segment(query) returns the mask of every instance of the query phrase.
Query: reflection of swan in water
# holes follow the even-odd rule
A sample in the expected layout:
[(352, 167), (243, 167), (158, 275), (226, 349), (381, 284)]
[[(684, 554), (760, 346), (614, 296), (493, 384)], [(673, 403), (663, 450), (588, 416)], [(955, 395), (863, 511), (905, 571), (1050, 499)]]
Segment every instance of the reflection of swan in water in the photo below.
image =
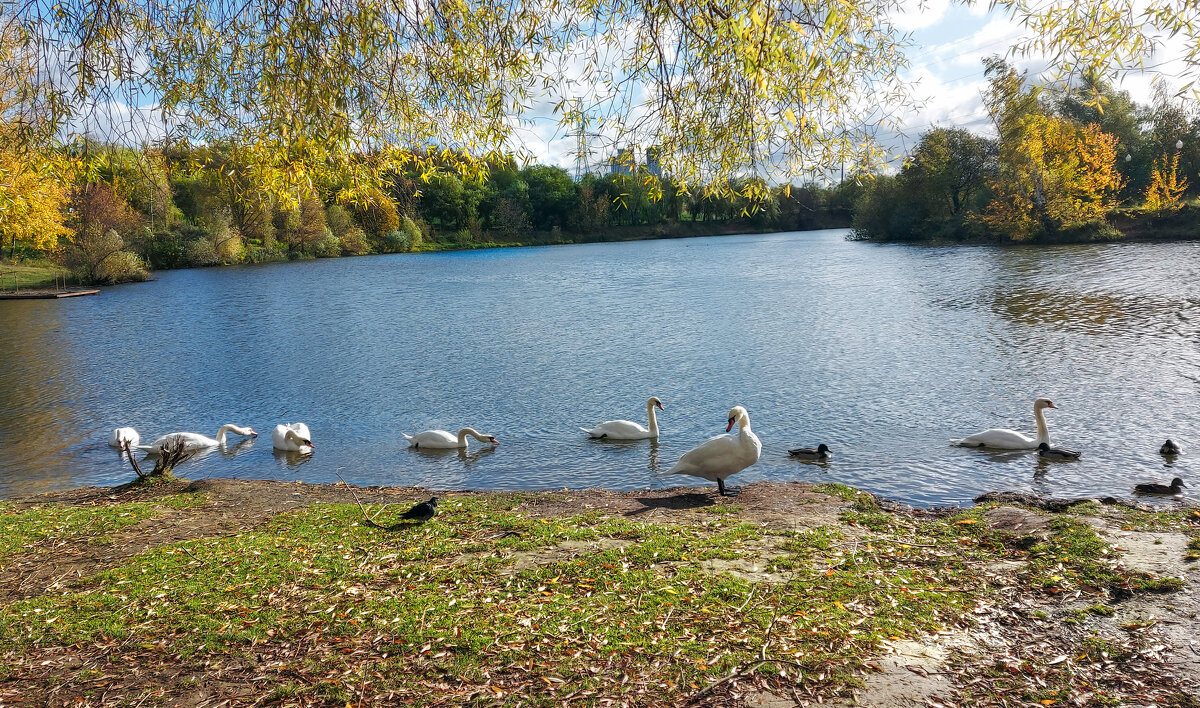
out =
[(283, 450), (276, 448), (271, 449), (276, 460), (286, 464), (287, 467), (295, 468), (308, 462), (312, 459), (312, 448), (305, 447), (303, 451), (299, 450)]
[(457, 457), (466, 467), (496, 452), (497, 447), (493, 446), (470, 448), (444, 448), (412, 447), (412, 451), (422, 456), (432, 458), (442, 458)]
[(188, 432), (180, 432), (172, 433), (162, 436), (149, 445), (137, 447), (146, 452), (147, 456), (158, 457), (165, 446), (173, 444), (177, 441), (183, 440), (185, 451), (194, 452), (203, 449), (225, 445), (227, 433), (231, 432), (243, 436), (258, 436), (252, 428), (226, 424), (219, 429), (216, 438), (210, 438), (201, 434)]
[(223, 457), (233, 457), (246, 451), (253, 447), (256, 438), (252, 437), (246, 437), (232, 444), (227, 443), (216, 448)]
[(656, 438), (650, 440), (649, 447), (648, 469), (651, 474), (657, 474), (659, 467), (659, 442)]

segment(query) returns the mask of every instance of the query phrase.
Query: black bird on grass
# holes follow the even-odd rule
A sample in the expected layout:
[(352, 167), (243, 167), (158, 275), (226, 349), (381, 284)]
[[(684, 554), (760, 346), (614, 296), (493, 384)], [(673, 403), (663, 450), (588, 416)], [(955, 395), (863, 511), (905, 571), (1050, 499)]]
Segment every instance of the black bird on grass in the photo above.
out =
[(1135, 486), (1135, 493), (1158, 495), (1180, 496), (1183, 494), (1182, 490), (1185, 486), (1182, 479), (1177, 477), (1172, 480), (1170, 486), (1154, 483), (1142, 483)]
[(403, 514), (401, 518), (408, 520), (414, 520), (420, 522), (425, 522), (433, 518), (436, 512), (438, 501), (437, 497), (432, 497), (429, 501), (419, 503), (414, 506)]
[(1168, 438), (1165, 443), (1161, 446), (1159, 451), (1161, 455), (1170, 456), (1178, 455), (1182, 452), (1180, 446)]

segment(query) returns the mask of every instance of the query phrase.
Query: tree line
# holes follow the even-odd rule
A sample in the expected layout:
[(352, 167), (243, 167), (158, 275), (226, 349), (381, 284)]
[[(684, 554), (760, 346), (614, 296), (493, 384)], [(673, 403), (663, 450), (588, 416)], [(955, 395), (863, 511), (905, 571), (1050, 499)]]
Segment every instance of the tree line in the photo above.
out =
[(856, 186), (756, 186), (766, 197), (751, 200), (739, 195), (743, 187), (690, 193), (634, 164), (623, 166), (613, 173), (573, 179), (563, 168), (541, 165), (520, 166), (511, 160), (491, 164), (479, 178), (467, 178), (450, 169), (429, 174), (416, 170), (379, 176), (377, 186), (356, 193), (336, 181), (286, 193), (255, 184), (256, 168), (235, 146), (193, 148), (143, 149), (80, 142), (61, 152), (38, 157), (9, 155), (26, 176), (20, 184), (5, 185), (7, 198), (23, 202), (21, 211), (10, 209), (0, 226), (9, 257), (42, 255), (65, 266), (82, 283), (115, 283), (146, 278), (153, 269), (502, 245), (586, 241), (755, 230), (795, 230), (848, 225), (859, 190)]
[(958, 128), (940, 128), (926, 132), (898, 174), (872, 179), (855, 213), (854, 237), (880, 241), (999, 241), (1003, 242), (1108, 240), (1123, 236), (1112, 222), (1150, 221), (1183, 223), (1177, 234), (1200, 236), (1197, 219), (1187, 212), (1187, 201), (1200, 193), (1200, 120), (1192, 105), (1160, 89), (1152, 105), (1140, 105), (1095, 75), (1073, 85), (1038, 87), (999, 59), (986, 61), (990, 85), (984, 99), (996, 129), (997, 138), (980, 136)]

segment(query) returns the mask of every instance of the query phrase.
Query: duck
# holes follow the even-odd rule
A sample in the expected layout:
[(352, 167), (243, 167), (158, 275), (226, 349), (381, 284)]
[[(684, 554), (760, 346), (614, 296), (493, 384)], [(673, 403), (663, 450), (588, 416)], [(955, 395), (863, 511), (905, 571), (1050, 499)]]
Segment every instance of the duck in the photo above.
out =
[(1034, 414), (1037, 431), (1037, 438), (1031, 438), (1017, 431), (1009, 429), (989, 429), (962, 439), (952, 440), (952, 444), (965, 447), (973, 447), (1012, 450), (1036, 450), (1041, 443), (1050, 444), (1049, 434), (1043, 412), (1046, 408), (1058, 409), (1050, 399), (1044, 398), (1037, 398), (1034, 403)]
[(1047, 443), (1041, 443), (1038, 447), (1038, 455), (1043, 458), (1058, 460), (1078, 460), (1081, 456), (1081, 452), (1059, 447), (1052, 447)]
[[(739, 405), (730, 410), (727, 420), (726, 434), (712, 437), (682, 455), (678, 462), (660, 476), (685, 474), (717, 482), (719, 494), (723, 496), (735, 496), (739, 490), (726, 488), (725, 479), (756, 463), (761, 455), (761, 441), (752, 431), (748, 411)], [(737, 435), (728, 433), (736, 423), (740, 427)]]
[(140, 444), (140, 435), (133, 427), (120, 427), (114, 429), (110, 437), (109, 445), (116, 448), (123, 449), (127, 446), (136, 447)]
[(433, 518), (436, 513), (438, 498), (435, 496), (428, 501), (419, 503), (415, 505), (403, 514), (401, 518), (408, 520), (413, 520), (423, 523)]
[(661, 401), (656, 397), (650, 397), (647, 402), (648, 428), (630, 420), (613, 420), (600, 423), (591, 429), (583, 428), (580, 429), (594, 439), (623, 440), (629, 440), (658, 439), (659, 433), (655, 409), (666, 411)]
[(311, 440), (310, 430), (305, 423), (299, 423), (280, 424), (275, 427), (272, 433), (272, 440), (274, 449), (286, 451), (301, 451), (306, 447), (310, 451), (315, 447)]
[(832, 454), (829, 448), (826, 444), (822, 443), (815, 448), (801, 448), (789, 450), (789, 455), (799, 459), (825, 461), (830, 459)]
[(1183, 494), (1183, 490), (1186, 486), (1181, 478), (1176, 477), (1171, 482), (1169, 486), (1156, 483), (1141, 483), (1134, 486), (1135, 493), (1141, 494), (1179, 496)]
[(1181, 454), (1182, 450), (1180, 446), (1168, 438), (1165, 443), (1161, 446), (1159, 451), (1161, 455), (1168, 456), (1172, 456)]
[(454, 449), (467, 447), (467, 436), (473, 437), (482, 442), (498, 445), (498, 440), (493, 436), (479, 433), (471, 428), (467, 427), (461, 429), (456, 436), (444, 430), (431, 430), (420, 432), (411, 436), (401, 433), (410, 446), (415, 449)]
[(226, 443), (226, 437), (228, 433), (232, 433), (243, 436), (256, 437), (258, 433), (251, 428), (232, 424), (226, 424), (219, 429), (215, 438), (210, 438), (201, 434), (189, 432), (180, 432), (170, 433), (162, 436), (149, 445), (137, 447), (149, 456), (156, 457), (160, 455), (164, 447), (174, 444), (178, 441), (183, 440), (185, 451), (192, 452), (207, 448), (222, 446)]

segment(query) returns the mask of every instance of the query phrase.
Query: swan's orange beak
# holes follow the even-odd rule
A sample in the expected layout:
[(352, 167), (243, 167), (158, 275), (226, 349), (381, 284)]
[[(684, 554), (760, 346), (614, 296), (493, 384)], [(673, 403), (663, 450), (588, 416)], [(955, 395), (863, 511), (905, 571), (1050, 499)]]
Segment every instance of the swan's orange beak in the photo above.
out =
[(657, 408), (660, 410), (664, 410), (665, 412), (665, 407), (660, 403), (656, 403), (655, 406)]
[(309, 440), (305, 440), (304, 439), (303, 444), (313, 448), (315, 448), (315, 445)]
[(735, 418), (730, 418), (728, 421), (726, 432), (730, 432), (736, 421), (736, 419)]
[(495, 437), (491, 437), (490, 436), (489, 441), (494, 444), (499, 444), (499, 442)]
[(1049, 402), (1047, 405), (1048, 408), (1058, 409), (1057, 408), (1053, 402)]

